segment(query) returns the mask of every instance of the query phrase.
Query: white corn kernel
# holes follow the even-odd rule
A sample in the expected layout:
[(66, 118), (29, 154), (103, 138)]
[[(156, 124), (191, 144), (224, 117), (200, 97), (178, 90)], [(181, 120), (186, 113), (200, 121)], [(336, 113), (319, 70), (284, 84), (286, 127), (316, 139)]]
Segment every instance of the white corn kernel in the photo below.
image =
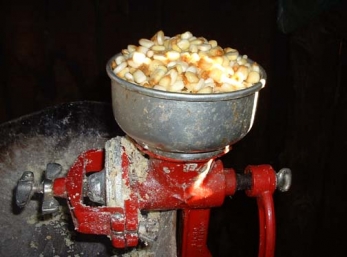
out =
[(133, 61), (137, 64), (142, 65), (145, 61), (146, 55), (141, 52), (134, 52), (133, 57)]
[(221, 80), (222, 80), (222, 83), (225, 83), (230, 84), (234, 86), (236, 86), (242, 83), (243, 82), (238, 82), (240, 81), (236, 80), (234, 76), (230, 77), (223, 76)]
[(141, 86), (149, 88), (151, 87), (150, 83), (146, 80), (141, 83), (139, 83)]
[(256, 71), (251, 71), (248, 75), (247, 80), (246, 78), (246, 82), (251, 83), (258, 83), (260, 80), (260, 74)]
[(159, 45), (163, 45), (164, 43), (165, 38), (164, 33), (162, 30), (159, 30), (154, 36), (152, 39), (152, 41), (156, 42)]
[(196, 65), (198, 64), (196, 63), (200, 61), (200, 57), (198, 53), (192, 53), (191, 56), (191, 63), (195, 65)]
[(187, 31), (186, 32), (181, 34), (181, 38), (184, 39), (189, 39), (193, 36), (191, 32)]
[(167, 91), (167, 88), (160, 85), (156, 85), (152, 88), (154, 89), (162, 91)]
[(166, 76), (162, 77), (158, 84), (166, 88), (168, 88), (170, 86), (171, 82), (171, 77), (168, 75), (164, 75)]
[(209, 73), (209, 77), (212, 78), (215, 82), (220, 83), (221, 83), (221, 80), (223, 72), (220, 69), (216, 68), (214, 69), (212, 69)]
[(242, 83), (238, 83), (240, 84), (233, 85), (235, 86), (235, 90), (241, 90), (246, 88), (246, 86)]
[(125, 56), (119, 55), (115, 60), (116, 64), (119, 65), (123, 62), (125, 62), (126, 61), (124, 57)]
[(145, 82), (147, 78), (145, 74), (140, 70), (136, 70), (133, 74), (134, 80), (135, 82), (140, 84), (144, 82), (144, 80)]
[(154, 51), (152, 50), (148, 50), (146, 54), (146, 55), (148, 58), (152, 58), (154, 54)]
[(167, 48), (169, 51), (170, 41), (168, 38), (166, 41), (165, 39), (163, 44), (166, 50)]
[(217, 46), (214, 47), (209, 50), (209, 54), (212, 56), (222, 56), (224, 53), (223, 49), (221, 47)]
[(238, 50), (228, 47), (226, 48), (224, 48), (224, 51), (225, 53), (234, 52)]
[(217, 65), (221, 66), (222, 65), (224, 60), (223, 57), (219, 56), (214, 56), (209, 58), (212, 60), (213, 64), (216, 64), (213, 66), (219, 66)]
[(136, 52), (140, 52), (141, 53), (146, 54), (149, 49), (149, 48), (143, 46), (139, 46), (136, 48)]
[(185, 74), (184, 74), (186, 78), (189, 82), (190, 83), (196, 83), (200, 80), (199, 79), (195, 73), (188, 71), (186, 71)]
[(157, 69), (159, 65), (160, 66), (164, 66), (164, 63), (158, 60), (152, 60), (148, 67), (149, 72), (151, 73)]
[(205, 83), (204, 87), (209, 87), (213, 88), (217, 86), (216, 85), (215, 83)]
[(200, 45), (204, 43), (204, 41), (200, 39), (195, 39), (189, 42), (191, 43), (189, 44), (194, 45)]
[(184, 80), (184, 76), (182, 72), (181, 74), (178, 73), (176, 81), (183, 81)]
[(249, 82), (248, 82), (244, 81), (243, 84), (246, 88), (250, 87), (254, 84)]
[(127, 49), (129, 52), (133, 52), (137, 50), (135, 49), (138, 48), (134, 45), (129, 45), (128, 44)]
[(213, 64), (211, 59), (207, 57), (203, 57), (205, 58), (201, 58), (198, 63), (198, 66), (200, 69), (208, 71), (209, 70), (213, 67)]
[(178, 52), (182, 52), (181, 48), (175, 43), (176, 44), (171, 44), (172, 51), (173, 50)]
[(230, 51), (225, 54), (225, 55), (230, 61), (234, 61), (238, 59), (237, 58), (239, 57), (239, 52), (235, 50), (236, 51)]
[(124, 78), (126, 73), (128, 73), (130, 71), (129, 67), (127, 67), (125, 68), (119, 72), (118, 71), (117, 76), (122, 77), (120, 78)]
[(177, 44), (177, 45), (180, 49), (184, 51), (188, 49), (190, 45), (190, 43), (187, 39), (184, 39), (180, 40)]
[(229, 67), (229, 63), (230, 63), (229, 59), (225, 56), (223, 54), (222, 59), (223, 57), (223, 61), (222, 65), (224, 68)]
[(235, 90), (235, 87), (232, 85), (228, 83), (223, 83), (220, 88), (220, 91), (223, 92), (230, 92)]
[(168, 68), (164, 65), (160, 65), (156, 68), (159, 69), (160, 69), (166, 72), (167, 72)]
[(207, 51), (211, 49), (212, 48), (210, 44), (206, 43), (202, 43), (204, 44), (198, 45), (198, 49), (201, 51)]
[(150, 40), (142, 38), (142, 39), (139, 40), (139, 43), (140, 45), (145, 47), (149, 49), (150, 48), (154, 45), (154, 42)]
[(241, 58), (237, 60), (238, 64), (241, 65), (245, 65), (247, 63), (247, 59), (243, 58)]
[(200, 90), (201, 89), (205, 86), (205, 82), (204, 79), (200, 79), (198, 82), (198, 83), (195, 84), (193, 88), (193, 89), (195, 92)]
[(180, 74), (184, 72), (183, 69), (182, 65), (178, 64), (177, 64), (173, 67), (178, 73), (179, 74)]
[(208, 52), (204, 51), (200, 51), (199, 49), (198, 54), (200, 57), (200, 58), (209, 57), (209, 56)]
[(205, 84), (213, 83), (215, 81), (213, 79), (209, 77), (209, 78), (205, 80)]
[(212, 49), (213, 48), (218, 46), (218, 44), (216, 40), (211, 40), (207, 42), (211, 45)]
[(148, 68), (149, 65), (152, 61), (150, 58), (146, 57), (145, 58), (144, 63)]
[(117, 74), (121, 71), (127, 67), (127, 62), (122, 62), (121, 64), (116, 67), (113, 71), (116, 75)]
[(166, 71), (162, 69), (156, 69), (150, 76), (150, 84), (154, 85), (159, 83), (159, 82), (162, 78), (165, 75)]
[(190, 44), (189, 49), (189, 51), (193, 53), (197, 53), (198, 51), (198, 46), (195, 44)]
[(138, 68), (142, 65), (141, 64), (137, 63), (133, 60), (131, 59), (129, 59), (128, 58), (127, 63), (129, 66), (137, 69)]
[(239, 78), (241, 82), (242, 81), (246, 79), (248, 75), (249, 72), (247, 67), (242, 65), (240, 66), (239, 67), (235, 73), (235, 76), (236, 74)]
[(158, 60), (163, 62), (166, 63), (168, 61), (165, 55), (161, 54), (154, 54), (153, 57), (154, 60)]
[(203, 88), (196, 92), (200, 94), (207, 93), (212, 93), (213, 92), (213, 88), (208, 86), (207, 86)]
[(185, 72), (189, 66), (189, 64), (187, 62), (181, 61), (176, 63), (178, 63), (178, 64), (182, 66), (182, 71)]
[(172, 50), (171, 51), (167, 51), (166, 54), (167, 59), (170, 61), (174, 61), (179, 59), (180, 57), (180, 53), (176, 51)]
[(186, 91), (192, 93), (190, 92), (195, 92), (194, 87), (195, 87), (197, 83), (185, 83), (185, 88), (184, 88)]
[(167, 68), (169, 69), (175, 66), (176, 64), (177, 66), (177, 62), (176, 61), (172, 61), (167, 64)]
[(151, 47), (151, 51), (152, 50), (155, 52), (161, 52), (166, 50), (165, 46), (163, 45), (154, 45)]
[(194, 66), (189, 66), (186, 70), (186, 72), (190, 72), (197, 73), (197, 68)]
[(189, 64), (191, 60), (191, 56), (190, 53), (186, 52), (182, 52), (180, 56), (181, 60), (182, 61), (188, 64), (188, 62)]
[(204, 43), (208, 43), (208, 40), (204, 37), (200, 37), (197, 39), (201, 39), (203, 42)]
[(183, 81), (177, 80), (174, 84), (169, 87), (169, 91), (176, 92), (178, 92), (182, 90), (183, 88), (184, 90), (184, 86), (185, 86)]
[(233, 75), (234, 73), (234, 71), (232, 67), (228, 66), (229, 67), (224, 67), (226, 74), (227, 75)]
[(174, 84), (176, 82), (178, 75), (178, 73), (176, 69), (171, 69), (168, 73), (170, 76), (171, 80), (170, 85)]
[(126, 72), (124, 76), (125, 78), (126, 79), (131, 82), (135, 80), (134, 79), (133, 75), (129, 72), (127, 72), (127, 74)]
[(123, 56), (131, 54), (129, 53), (131, 52), (127, 49), (122, 49), (122, 51), (121, 51), (123, 55)]

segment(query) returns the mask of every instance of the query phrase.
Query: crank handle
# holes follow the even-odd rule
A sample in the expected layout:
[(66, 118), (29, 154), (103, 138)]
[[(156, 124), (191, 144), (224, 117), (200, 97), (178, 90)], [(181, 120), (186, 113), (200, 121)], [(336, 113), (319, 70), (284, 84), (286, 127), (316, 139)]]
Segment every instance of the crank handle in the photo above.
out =
[(285, 168), (281, 169), (277, 174), (270, 165), (261, 165), (257, 166), (249, 166), (246, 170), (246, 174), (251, 179), (251, 183), (247, 183), (250, 187), (246, 190), (246, 194), (251, 197), (257, 197), (259, 220), (259, 230), (260, 234), (259, 245), (259, 252), (258, 257), (273, 257), (275, 252), (276, 231), (274, 207), (273, 199), (272, 195), (276, 189), (282, 192), (288, 191), (291, 185), (292, 177), (291, 169)]

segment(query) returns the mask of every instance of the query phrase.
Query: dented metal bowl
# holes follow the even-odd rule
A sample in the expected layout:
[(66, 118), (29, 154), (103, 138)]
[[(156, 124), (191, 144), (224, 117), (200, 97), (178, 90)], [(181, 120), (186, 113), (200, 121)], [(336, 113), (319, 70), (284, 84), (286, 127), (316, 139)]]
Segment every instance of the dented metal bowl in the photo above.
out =
[(191, 94), (167, 92), (146, 88), (126, 81), (116, 76), (111, 69), (111, 63), (119, 54), (114, 56), (108, 61), (106, 71), (111, 80), (112, 92), (112, 103), (114, 116), (121, 129), (143, 147), (157, 154), (176, 159), (194, 160), (210, 158), (223, 152), (229, 146), (243, 138), (251, 129), (255, 115), (259, 90), (265, 85), (266, 75), (265, 71), (261, 68), (262, 81), (247, 89), (226, 93), (202, 94)]

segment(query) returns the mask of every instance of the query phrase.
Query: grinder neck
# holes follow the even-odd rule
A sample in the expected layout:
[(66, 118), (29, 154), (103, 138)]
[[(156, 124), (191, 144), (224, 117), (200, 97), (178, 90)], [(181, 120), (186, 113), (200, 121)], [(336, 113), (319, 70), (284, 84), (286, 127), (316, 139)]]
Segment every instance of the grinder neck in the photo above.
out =
[(212, 159), (216, 159), (226, 154), (231, 150), (231, 146), (227, 145), (224, 149), (220, 149), (215, 151), (205, 152), (190, 153), (176, 152), (172, 152), (162, 151), (157, 149), (147, 148), (139, 144), (135, 141), (133, 141), (133, 142), (139, 151), (140, 151), (149, 157), (153, 159), (158, 159), (163, 161), (174, 162), (178, 162), (183, 163), (188, 162), (190, 163), (195, 162), (199, 163), (203, 162), (207, 162)]

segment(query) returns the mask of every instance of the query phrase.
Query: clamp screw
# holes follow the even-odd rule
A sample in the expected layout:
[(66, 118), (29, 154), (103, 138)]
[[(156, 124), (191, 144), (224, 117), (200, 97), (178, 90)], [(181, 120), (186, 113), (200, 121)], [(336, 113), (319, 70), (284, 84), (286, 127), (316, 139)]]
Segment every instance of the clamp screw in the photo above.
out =
[(43, 194), (42, 210), (43, 214), (53, 213), (57, 211), (59, 206), (58, 201), (54, 198), (53, 191), (53, 180), (59, 176), (62, 170), (62, 166), (56, 163), (48, 163), (46, 169), (45, 174), (45, 178), (43, 182), (39, 184), (35, 183), (34, 173), (30, 171), (25, 171), (22, 175), (17, 184), (15, 199), (16, 197), (16, 203), (18, 207), (23, 208), (30, 200), (32, 196), (36, 193)]

